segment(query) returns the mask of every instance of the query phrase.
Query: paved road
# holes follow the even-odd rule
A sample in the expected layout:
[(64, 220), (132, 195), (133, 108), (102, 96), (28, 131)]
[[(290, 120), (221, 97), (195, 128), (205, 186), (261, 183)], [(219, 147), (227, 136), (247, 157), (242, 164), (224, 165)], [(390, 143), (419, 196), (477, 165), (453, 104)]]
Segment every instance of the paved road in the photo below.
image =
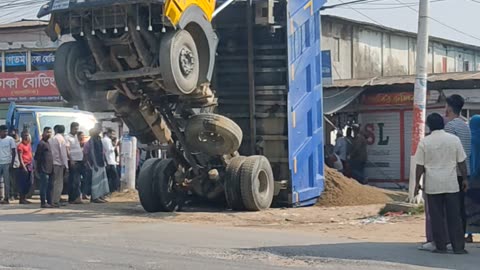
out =
[(111, 216), (87, 215), (81, 212), (53, 213), (30, 208), (19, 209), (15, 206), (1, 206), (0, 211), (0, 269), (123, 269), (193, 269), (197, 270), (252, 269), (264, 270), (271, 269), (446, 269), (477, 269), (480, 253), (478, 246), (470, 246), (471, 254), (463, 256), (439, 255), (416, 251), (416, 244), (394, 243), (375, 243), (355, 242), (332, 238), (324, 235), (301, 232), (268, 230), (255, 228), (229, 228), (206, 225), (172, 223), (160, 220), (146, 223), (137, 223), (120, 216)]

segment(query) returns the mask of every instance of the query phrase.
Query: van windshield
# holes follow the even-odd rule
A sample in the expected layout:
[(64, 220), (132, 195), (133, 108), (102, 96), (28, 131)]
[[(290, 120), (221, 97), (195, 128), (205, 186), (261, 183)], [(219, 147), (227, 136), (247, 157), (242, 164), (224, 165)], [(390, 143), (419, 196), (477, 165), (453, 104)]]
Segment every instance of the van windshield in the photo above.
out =
[(40, 131), (42, 131), (44, 127), (49, 127), (54, 128), (55, 125), (65, 125), (65, 133), (68, 133), (70, 130), (70, 124), (73, 122), (78, 122), (80, 126), (79, 130), (83, 132), (84, 134), (88, 136), (89, 130), (93, 128), (96, 122), (96, 120), (93, 115), (88, 114), (79, 112), (68, 113), (62, 112), (60, 113), (43, 113), (39, 114)]

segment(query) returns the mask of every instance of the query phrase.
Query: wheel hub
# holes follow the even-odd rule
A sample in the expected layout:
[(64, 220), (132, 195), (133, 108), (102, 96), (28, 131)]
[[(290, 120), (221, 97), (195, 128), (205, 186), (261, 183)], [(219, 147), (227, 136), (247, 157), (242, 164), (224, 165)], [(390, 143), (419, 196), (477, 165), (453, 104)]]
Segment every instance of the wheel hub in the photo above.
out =
[(180, 52), (180, 56), (179, 58), (181, 71), (183, 75), (187, 76), (191, 74), (194, 69), (195, 61), (192, 51), (187, 48), (182, 48)]

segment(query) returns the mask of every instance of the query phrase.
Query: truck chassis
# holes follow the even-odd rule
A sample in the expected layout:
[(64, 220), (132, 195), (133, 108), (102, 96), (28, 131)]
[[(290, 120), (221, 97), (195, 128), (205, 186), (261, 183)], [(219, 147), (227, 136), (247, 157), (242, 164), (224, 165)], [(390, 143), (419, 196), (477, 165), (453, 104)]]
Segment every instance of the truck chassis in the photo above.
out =
[(141, 143), (166, 148), (167, 159), (154, 157), (146, 161), (142, 167), (137, 182), (141, 203), (145, 210), (149, 212), (180, 210), (187, 194), (192, 193), (210, 200), (225, 200), (233, 210), (262, 210), (270, 207), (274, 194), (274, 180), (270, 164), (264, 156), (242, 157), (237, 151), (242, 141), (242, 131), (236, 123), (226, 117), (214, 113), (217, 102), (213, 91), (210, 87), (218, 39), (209, 23), (216, 1), (204, 0), (178, 1), (149, 0), (131, 1), (118, 0), (86, 1), (53, 0), (41, 8), (39, 16), (52, 14), (47, 33), (53, 41), (69, 33), (75, 41), (62, 43), (57, 51), (54, 69), (56, 82), (61, 95), (69, 102), (93, 111), (105, 110), (105, 99), (128, 127), (131, 135), (136, 136)]

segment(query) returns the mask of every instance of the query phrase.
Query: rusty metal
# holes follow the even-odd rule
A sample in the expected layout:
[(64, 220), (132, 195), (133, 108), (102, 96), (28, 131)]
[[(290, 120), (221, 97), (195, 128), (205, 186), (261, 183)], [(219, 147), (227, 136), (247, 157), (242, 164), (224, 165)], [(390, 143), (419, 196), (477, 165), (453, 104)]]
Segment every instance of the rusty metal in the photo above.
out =
[[(145, 43), (139, 31), (130, 31), (134, 46), (139, 57), (141, 63), (146, 67), (150, 66), (153, 58), (145, 44)], [(131, 29), (135, 29), (135, 24), (131, 21), (129, 21), (128, 24), (130, 28)]]
[(161, 115), (148, 100), (144, 100), (139, 106), (139, 110), (143, 117), (147, 123), (151, 128), (156, 137), (160, 143), (165, 143), (169, 144), (173, 143), (171, 135), (171, 131), (167, 125), (165, 121)]
[(97, 72), (93, 74), (88, 75), (89, 80), (95, 81), (112, 80), (119, 80), (126, 79), (139, 78), (151, 76), (156, 76), (154, 77), (160, 76), (160, 72), (159, 68), (144, 67), (139, 69), (123, 71), (111, 72)]

